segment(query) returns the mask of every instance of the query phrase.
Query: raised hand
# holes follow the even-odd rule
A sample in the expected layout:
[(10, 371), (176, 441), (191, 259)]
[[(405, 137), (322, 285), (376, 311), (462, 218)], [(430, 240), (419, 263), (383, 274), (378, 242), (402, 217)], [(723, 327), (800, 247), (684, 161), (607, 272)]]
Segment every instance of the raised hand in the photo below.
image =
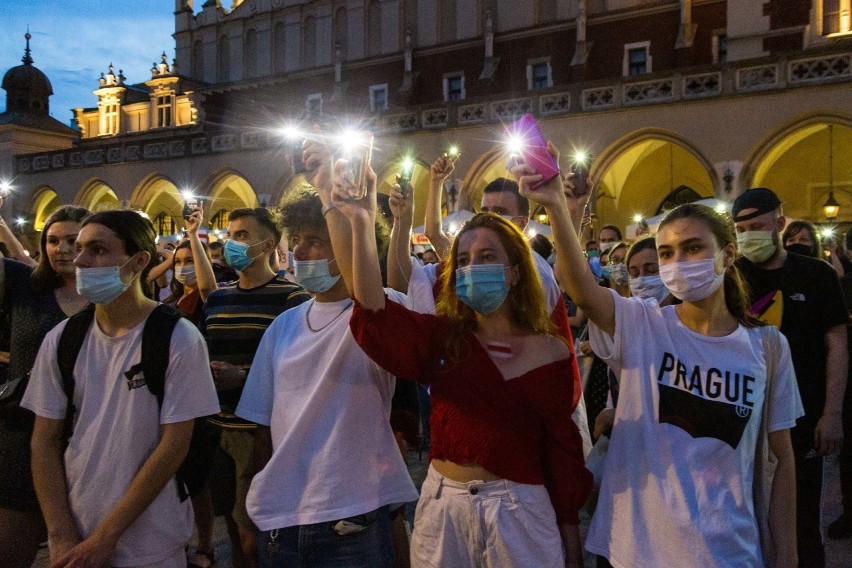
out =
[(392, 188), (389, 197), (389, 205), (395, 221), (401, 219), (410, 217), (414, 211), (411, 206), (413, 197), (413, 185), (410, 185), (409, 191), (403, 194), (399, 185), (395, 184)]
[(203, 220), (203, 215), (200, 205), (185, 219), (185, 229), (189, 235), (197, 234)]
[(376, 193), (377, 177), (372, 168), (368, 166), (366, 178), (367, 192), (365, 197), (361, 199), (352, 198), (353, 190), (353, 184), (346, 174), (349, 165), (348, 161), (340, 159), (334, 164), (332, 176), (331, 204), (350, 220), (357, 218), (366, 218), (375, 219), (376, 209)]
[(332, 189), (332, 165), (333, 155), (330, 149), (325, 143), (322, 138), (320, 128), (315, 125), (313, 131), (317, 136), (309, 137), (303, 144), (303, 149), (302, 160), (306, 169), (306, 178), (322, 197), (323, 194), (329, 195)]
[(442, 181), (450, 175), (454, 170), (454, 161), (450, 158), (446, 152), (445, 152), (433, 162), (430, 168), (430, 181)]

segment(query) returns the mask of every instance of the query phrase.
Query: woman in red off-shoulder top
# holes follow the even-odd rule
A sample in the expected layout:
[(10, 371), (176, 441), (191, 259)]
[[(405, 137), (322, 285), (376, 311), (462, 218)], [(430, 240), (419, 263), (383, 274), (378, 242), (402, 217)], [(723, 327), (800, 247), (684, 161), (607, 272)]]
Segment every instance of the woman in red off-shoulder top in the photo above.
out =
[[(386, 300), (382, 286), (374, 233), (375, 207), (375, 175), (369, 171), (367, 198), (353, 200), (337, 176), (328, 213), (346, 215), (352, 228), (352, 289), (356, 302), (351, 322), (352, 333), (365, 352), (387, 371), (430, 385), (432, 400), (432, 462), (418, 503), (411, 546), (412, 566), (513, 566), (562, 567), (582, 565), (577, 513), (591, 491), (591, 476), (585, 468), (579, 431), (571, 419), (572, 406), (571, 353), (549, 319), (528, 244), (520, 231), (501, 217), (487, 213), (478, 214), (463, 228), (452, 245), (436, 316), (416, 313)], [(341, 225), (328, 222), (331, 233)]]

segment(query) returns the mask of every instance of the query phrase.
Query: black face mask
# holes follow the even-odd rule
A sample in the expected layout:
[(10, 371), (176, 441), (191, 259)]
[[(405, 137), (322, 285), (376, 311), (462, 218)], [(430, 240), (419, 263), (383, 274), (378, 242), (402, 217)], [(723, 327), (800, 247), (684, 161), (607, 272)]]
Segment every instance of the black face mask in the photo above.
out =
[(814, 247), (807, 245), (799, 243), (791, 244), (785, 246), (785, 251), (804, 256), (815, 258), (818, 256), (813, 249)]

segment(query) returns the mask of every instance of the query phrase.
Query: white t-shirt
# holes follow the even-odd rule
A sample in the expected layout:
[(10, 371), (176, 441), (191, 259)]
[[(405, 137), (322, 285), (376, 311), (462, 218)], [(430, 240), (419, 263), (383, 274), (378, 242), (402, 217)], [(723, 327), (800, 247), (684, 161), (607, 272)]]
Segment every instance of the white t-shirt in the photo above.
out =
[[(157, 399), (145, 385), (130, 390), (124, 372), (140, 361), (144, 321), (120, 337), (109, 337), (94, 323), (84, 341), (74, 367), (76, 420), (64, 459), (71, 513), (81, 538), (88, 538), (125, 494), (130, 484), (160, 441), (159, 425), (181, 422), (219, 412), (219, 406), (210, 370), (206, 345), (200, 333), (187, 319), (177, 323), (172, 336), (162, 409), (158, 409)], [(111, 566), (135, 566), (152, 564), (169, 557), (188, 542), (192, 534), (193, 516), (190, 501), (179, 502), (176, 483), (172, 478), (150, 505), (120, 537), (111, 561)], [(57, 361), (57, 343), (67, 319), (48, 333), (39, 351), (22, 405), (41, 417), (65, 420), (67, 402)]]
[[(757, 438), (759, 434), (766, 380), (766, 367), (761, 329), (741, 326), (725, 337), (708, 337), (690, 330), (680, 320), (673, 305), (661, 309), (655, 301), (623, 298), (614, 292), (616, 325), (613, 339), (593, 325), (589, 330), (593, 349), (620, 378), (619, 400), (599, 498), (586, 543), (587, 550), (607, 557), (615, 568), (654, 568), (668, 566), (704, 568), (708, 566), (756, 567), (761, 565), (760, 541), (753, 508), (752, 487)], [(768, 419), (769, 432), (793, 427), (797, 418), (803, 414), (788, 345), (782, 336)]]
[[(237, 416), (271, 427), (273, 454), (265, 468), (254, 477), (246, 499), (248, 514), (260, 531), (330, 521), (368, 512), (384, 505), (412, 501), (418, 497), (389, 424), (394, 377), (376, 365), (357, 345), (349, 327), (352, 301), (348, 299), (337, 302), (319, 303), (312, 300), (279, 315), (265, 333), (258, 348), (236, 412)], [(390, 299), (404, 304), (405, 296), (387, 289)], [(310, 324), (316, 331), (309, 329), (306, 322), (309, 310)]]
[[(437, 271), (438, 264), (424, 264), (415, 257), (412, 257), (412, 269), (409, 284), (408, 294), (411, 305), (411, 309), (420, 313), (435, 313), (436, 304), (433, 291), (433, 287), (439, 278)], [(556, 307), (561, 296), (561, 292), (557, 283), (551, 267), (544, 258), (534, 251), (531, 251), (535, 267), (538, 272), (547, 307), (548, 314), (552, 313)]]

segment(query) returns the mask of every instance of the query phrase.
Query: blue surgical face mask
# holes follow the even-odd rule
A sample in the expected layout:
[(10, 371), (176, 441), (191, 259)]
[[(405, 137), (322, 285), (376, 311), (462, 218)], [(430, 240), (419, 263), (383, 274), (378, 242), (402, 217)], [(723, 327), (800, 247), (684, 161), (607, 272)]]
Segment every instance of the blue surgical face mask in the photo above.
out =
[(505, 266), (501, 264), (479, 264), (465, 266), (456, 270), (456, 294), (460, 301), (475, 311), (484, 315), (492, 313), (502, 305), (508, 293), (509, 287), (506, 282)]
[(326, 259), (318, 260), (305, 260), (307, 261), (294, 260), (294, 274), (298, 283), (308, 291), (316, 293), (322, 293), (327, 291), (333, 287), (340, 279), (341, 275), (331, 276), (329, 270), (329, 261)]
[(124, 282), (121, 277), (121, 269), (134, 258), (132, 257), (121, 266), (96, 267), (86, 268), (76, 267), (76, 288), (79, 294), (94, 304), (109, 304), (129, 288), (131, 282)]
[(601, 267), (601, 277), (606, 280), (609, 280), (611, 277), (611, 267), (608, 265), (606, 265)]
[(230, 267), (239, 272), (244, 270), (257, 258), (263, 254), (253, 257), (248, 256), (248, 249), (252, 246), (262, 243), (263, 241), (249, 245), (249, 244), (240, 242), (233, 239), (228, 239), (223, 246), (223, 254), (226, 262)]

